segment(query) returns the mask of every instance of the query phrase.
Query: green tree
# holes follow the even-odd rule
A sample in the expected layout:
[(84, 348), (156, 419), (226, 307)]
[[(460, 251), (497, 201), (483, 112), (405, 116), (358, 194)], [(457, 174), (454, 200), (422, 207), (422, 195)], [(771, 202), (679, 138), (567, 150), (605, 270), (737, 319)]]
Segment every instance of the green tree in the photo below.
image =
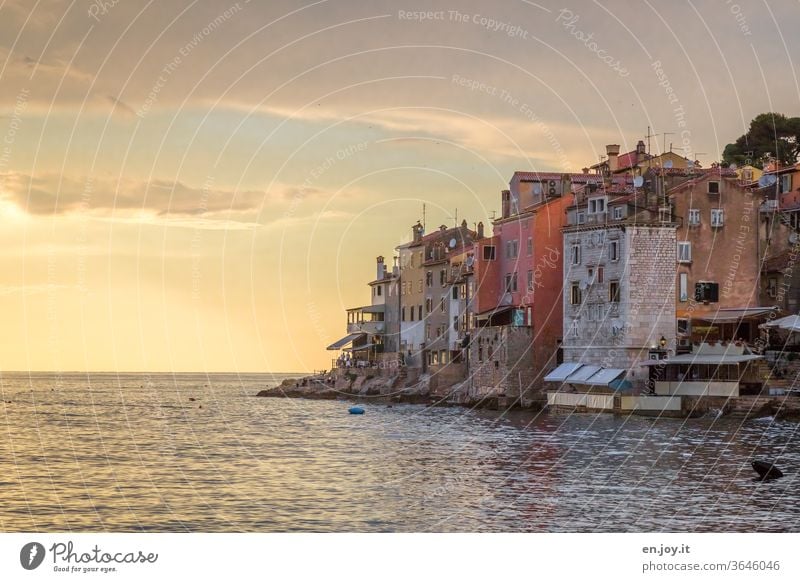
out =
[(727, 144), (723, 152), (723, 160), (725, 164), (735, 163), (739, 165), (752, 164), (758, 166), (768, 162), (773, 158), (777, 158), (783, 166), (795, 164), (800, 154), (800, 117), (788, 117), (779, 113), (762, 113), (755, 117), (751, 122), (748, 132), (740, 137), (733, 143)]

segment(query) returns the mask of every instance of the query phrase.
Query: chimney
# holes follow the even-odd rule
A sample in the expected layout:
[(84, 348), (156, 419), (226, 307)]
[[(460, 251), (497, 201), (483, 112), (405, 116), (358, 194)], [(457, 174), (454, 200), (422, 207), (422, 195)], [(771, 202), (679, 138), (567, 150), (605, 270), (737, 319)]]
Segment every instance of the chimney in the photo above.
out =
[(511, 194), (509, 190), (504, 190), (501, 192), (502, 196), (502, 205), (501, 212), (502, 218), (508, 218), (511, 214)]
[(483, 239), (484, 237), (484, 226), (483, 222), (478, 222), (477, 227), (477, 239)]
[(582, 173), (586, 175), (589, 174), (590, 168), (586, 167), (585, 167), (583, 168), (582, 169)]
[(397, 277), (399, 274), (399, 270), (398, 263), (399, 257), (395, 255), (393, 258), (393, 265), (392, 272), (393, 276)]
[(637, 163), (644, 161), (646, 158), (646, 148), (645, 144), (643, 140), (639, 140), (637, 144), (637, 149), (636, 147), (637, 155)]
[(611, 144), (606, 146), (607, 157), (609, 172), (612, 173), (616, 172), (618, 168), (618, 158), (620, 146), (617, 144)]
[(386, 268), (384, 262), (384, 256), (378, 256), (376, 260), (377, 264), (377, 280), (383, 279), (386, 275)]
[(463, 229), (467, 229), (468, 225), (467, 221), (464, 219), (463, 219), (461, 224), (461, 228)]
[(423, 236), (424, 230), (423, 226), (418, 222), (412, 227), (413, 237), (413, 242), (415, 243), (420, 242)]
[(445, 225), (440, 225), (439, 229), (441, 233), (447, 230), (447, 226)]

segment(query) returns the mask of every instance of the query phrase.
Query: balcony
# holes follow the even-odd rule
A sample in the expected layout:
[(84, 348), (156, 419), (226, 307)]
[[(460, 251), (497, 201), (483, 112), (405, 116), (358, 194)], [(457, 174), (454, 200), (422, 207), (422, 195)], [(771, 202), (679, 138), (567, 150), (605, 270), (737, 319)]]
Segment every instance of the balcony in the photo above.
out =
[(347, 315), (348, 319), (347, 324), (347, 329), (348, 333), (364, 332), (365, 333), (375, 335), (383, 334), (385, 331), (385, 305), (372, 305), (347, 309)]

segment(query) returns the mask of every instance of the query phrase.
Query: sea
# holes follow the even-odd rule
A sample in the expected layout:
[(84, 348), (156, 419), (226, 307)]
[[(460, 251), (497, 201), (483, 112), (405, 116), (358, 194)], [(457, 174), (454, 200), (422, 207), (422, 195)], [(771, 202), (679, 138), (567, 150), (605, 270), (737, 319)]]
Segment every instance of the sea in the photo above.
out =
[[(509, 412), (364, 401), (365, 415), (349, 415), (350, 402), (255, 397), (259, 391), (276, 385), (293, 374), (4, 373), (0, 377), (0, 530), (7, 532), (768, 532), (800, 531), (800, 452), (797, 423), (768, 418), (752, 421), (712, 416), (696, 419), (655, 419), (606, 415)], [(759, 482), (749, 463), (754, 459), (774, 461), (786, 477), (770, 482)]]

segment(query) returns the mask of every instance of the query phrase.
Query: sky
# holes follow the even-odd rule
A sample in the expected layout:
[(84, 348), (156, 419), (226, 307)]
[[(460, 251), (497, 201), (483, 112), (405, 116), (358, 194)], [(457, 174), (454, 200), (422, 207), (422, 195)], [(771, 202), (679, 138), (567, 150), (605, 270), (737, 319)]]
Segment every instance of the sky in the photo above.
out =
[(428, 231), (443, 224), (490, 222), (514, 171), (577, 171), (598, 161), (610, 142), (629, 152), (650, 131), (651, 154), (671, 148), (709, 165), (762, 112), (799, 113), (800, 2), (792, 0), (737, 3), (725, 0), (535, 2), (524, 0), (485, 2), (166, 0), (0, 0), (0, 370), (261, 372), (307, 371), (329, 367), (331, 355), (324, 347), (346, 334), (345, 308), (367, 304), (376, 258), (408, 240), (425, 203)]

